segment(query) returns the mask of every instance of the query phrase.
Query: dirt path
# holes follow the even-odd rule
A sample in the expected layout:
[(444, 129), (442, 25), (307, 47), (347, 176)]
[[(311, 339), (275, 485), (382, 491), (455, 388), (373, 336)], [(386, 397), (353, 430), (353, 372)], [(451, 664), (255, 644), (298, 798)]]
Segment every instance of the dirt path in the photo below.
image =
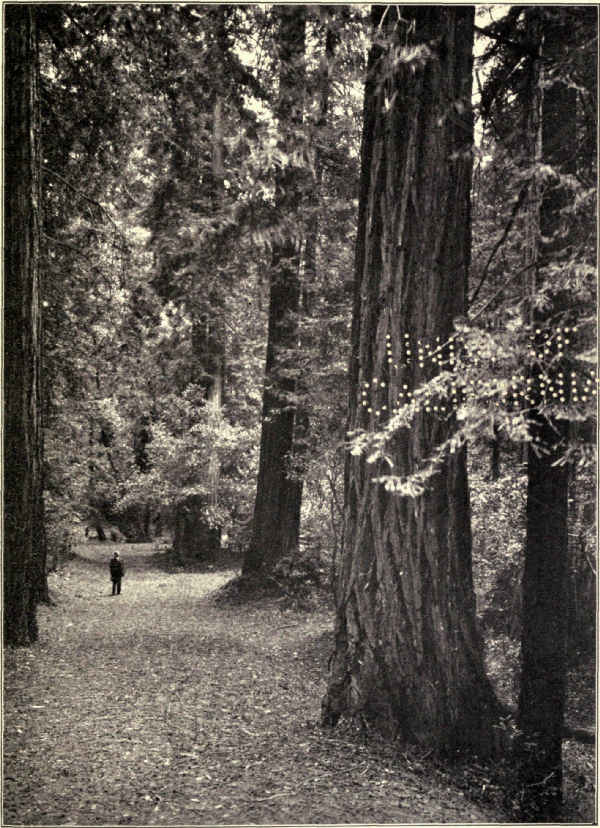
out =
[(317, 725), (331, 619), (324, 613), (282, 612), (274, 601), (241, 606), (224, 606), (214, 601), (214, 592), (235, 573), (167, 573), (157, 569), (151, 546), (119, 546), (127, 571), (121, 596), (111, 597), (107, 561), (115, 545), (88, 544), (69, 568), (67, 577), (52, 576), (57, 607), (39, 609), (40, 642), (32, 649), (5, 652), (4, 825), (210, 824), (494, 822), (499, 820), (464, 799), (457, 789), (426, 777), (412, 761), (400, 766), (338, 731), (326, 735)]

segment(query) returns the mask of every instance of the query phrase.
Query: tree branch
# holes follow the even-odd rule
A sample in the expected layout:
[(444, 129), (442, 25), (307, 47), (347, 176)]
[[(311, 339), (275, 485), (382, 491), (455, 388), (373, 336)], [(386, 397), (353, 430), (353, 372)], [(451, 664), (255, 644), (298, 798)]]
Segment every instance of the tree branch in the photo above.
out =
[(62, 246), (80, 255), (85, 255), (85, 251), (74, 246), (66, 242), (60, 240), (51, 236), (44, 232), (41, 233), (42, 237), (48, 241)]
[(510, 217), (504, 230), (500, 238), (495, 245), (484, 267), (480, 281), (469, 300), (469, 307), (474, 302), (478, 295), (480, 290), (486, 279), (489, 268), (496, 254), (505, 241), (514, 223), (517, 214), (524, 201), (531, 182), (527, 182), (520, 191), (518, 198), (513, 207)]
[(489, 306), (506, 288), (517, 277), (533, 267), (537, 266), (537, 260), (525, 266), (509, 277), (505, 283), (476, 313), (468, 316), (469, 322), (471, 322), (478, 318)]

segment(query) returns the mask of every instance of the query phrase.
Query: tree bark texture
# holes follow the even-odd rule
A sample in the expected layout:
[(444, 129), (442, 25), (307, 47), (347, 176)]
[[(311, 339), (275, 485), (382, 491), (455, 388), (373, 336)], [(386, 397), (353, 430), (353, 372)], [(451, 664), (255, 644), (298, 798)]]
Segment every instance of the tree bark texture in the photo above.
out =
[[(259, 464), (251, 543), (246, 551), (243, 568), (245, 574), (269, 571), (284, 555), (294, 555), (298, 549), (302, 490), (302, 480), (291, 470), (297, 427), (302, 428), (302, 423), (297, 424), (297, 411), (292, 396), (296, 391), (292, 354), (297, 340), (296, 320), (299, 309), (301, 293), (299, 266), (300, 242), (294, 223), (301, 199), (301, 172), (291, 163), (280, 171), (276, 185), (276, 211), (286, 227), (282, 241), (274, 245), (270, 273), (270, 292), (267, 347)], [(294, 132), (302, 122), (305, 79), (304, 63), (306, 7), (299, 5), (277, 6), (280, 20), (279, 55), (281, 65), (278, 116), (282, 133), (290, 139), (282, 145), (288, 154), (295, 141)]]
[[(435, 365), (418, 363), (419, 342), (435, 344), (448, 340), (454, 317), (464, 313), (470, 252), (470, 204), (472, 117), (470, 105), (473, 33), (473, 7), (379, 7), (372, 12), (378, 33), (369, 58), (365, 100), (350, 373), (349, 429), (377, 430), (404, 395), (435, 374)], [(423, 496), (413, 499), (390, 493), (371, 479), (388, 469), (348, 453), (346, 464), (343, 547), (337, 579), (335, 645), (327, 693), (323, 701), (323, 724), (334, 725), (340, 715), (358, 714), (384, 732), (440, 749), (468, 748), (485, 753), (489, 748), (495, 700), (483, 668), (482, 643), (476, 625), (471, 565), (470, 509), (464, 450), (449, 456)], [(410, 427), (396, 434), (391, 449), (395, 473), (405, 477), (418, 469), (453, 430), (454, 418), (421, 410)]]
[[(562, 738), (566, 692), (568, 613), (568, 509), (569, 465), (558, 462), (567, 447), (568, 421), (556, 419), (537, 407), (529, 419), (532, 439), (528, 446), (528, 478), (526, 516), (526, 544), (522, 587), (523, 611), (521, 654), (521, 686), (519, 702), (519, 724), (521, 732), (521, 782), (523, 786), (523, 817), (548, 820), (559, 815), (562, 800)], [(532, 145), (542, 149), (534, 158), (568, 173), (575, 172), (577, 144), (576, 119), (576, 91), (558, 78), (550, 80), (552, 69), (564, 55), (565, 22), (569, 15), (559, 8), (529, 10), (529, 28), (540, 55), (531, 68), (540, 91), (534, 98), (542, 110), (533, 114), (532, 122), (539, 133), (532, 135)], [(550, 180), (542, 187), (538, 218), (533, 217), (539, 230), (533, 246), (537, 262), (535, 272), (535, 289), (542, 286), (545, 264), (554, 264), (566, 253), (562, 211), (570, 198), (564, 187)], [(544, 308), (535, 310), (532, 319), (536, 332), (535, 351), (543, 351), (545, 334), (568, 309), (568, 295), (550, 286), (549, 301)], [(568, 376), (568, 363), (564, 358), (559, 365), (553, 365), (554, 381), (558, 382), (560, 369)], [(539, 386), (541, 366), (533, 365), (533, 376)], [(545, 75), (542, 65), (548, 66), (550, 74)]]
[(42, 344), (39, 257), (40, 223), (40, 132), (38, 47), (34, 6), (14, 4), (5, 7), (5, 191), (4, 372), (4, 634), (7, 645), (28, 645), (37, 639), (36, 599), (45, 593), (45, 553), (43, 523), (43, 465), (41, 368)]

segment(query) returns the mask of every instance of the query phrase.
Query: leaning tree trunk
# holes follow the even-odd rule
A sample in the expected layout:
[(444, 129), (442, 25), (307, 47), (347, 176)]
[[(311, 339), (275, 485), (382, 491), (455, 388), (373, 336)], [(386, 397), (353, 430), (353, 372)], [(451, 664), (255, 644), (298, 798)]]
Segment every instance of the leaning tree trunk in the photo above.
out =
[(43, 523), (42, 469), (43, 459), (41, 412), (41, 313), (39, 259), (40, 222), (40, 133), (37, 29), (34, 6), (14, 4), (5, 8), (5, 182), (4, 380), (5, 398), (4, 425), (4, 633), (7, 645), (28, 645), (37, 639), (35, 601), (46, 593), (45, 553)]
[[(349, 430), (376, 430), (384, 425), (390, 412), (436, 372), (435, 366), (419, 359), (419, 351), (427, 342), (433, 346), (449, 339), (453, 317), (464, 313), (470, 250), (470, 198), (472, 130), (471, 93), (473, 7), (401, 7), (381, 6), (372, 13), (380, 35), (370, 54), (366, 87), (350, 374)], [(471, 567), (470, 511), (464, 450), (449, 455), (421, 498), (411, 498), (388, 492), (372, 478), (385, 469), (349, 453), (346, 463), (343, 547), (337, 582), (335, 645), (327, 693), (323, 701), (323, 724), (334, 725), (340, 716), (358, 714), (381, 731), (434, 747), (488, 750), (495, 699), (484, 671), (481, 640), (477, 630)], [(452, 432), (455, 423), (439, 402), (438, 411), (419, 411), (411, 427), (396, 434), (389, 452), (399, 477), (411, 476)]]
[[(291, 163), (279, 173), (276, 188), (277, 211), (284, 226), (284, 240), (274, 245), (270, 274), (270, 292), (268, 332), (259, 465), (251, 542), (245, 554), (243, 569), (244, 574), (253, 574), (263, 570), (267, 571), (285, 555), (294, 555), (298, 550), (302, 485), (293, 472), (292, 466), (297, 427), (302, 431), (302, 421), (298, 425), (296, 407), (291, 397), (296, 391), (293, 361), (290, 356), (296, 346), (296, 319), (299, 309), (300, 296), (299, 253), (300, 242), (294, 223), (301, 197), (301, 174)], [(282, 148), (290, 154), (295, 140), (294, 133), (302, 122), (303, 93), (305, 81), (304, 62), (306, 7), (300, 5), (278, 6), (280, 21), (279, 55), (281, 63), (278, 114), (281, 130), (289, 138)]]
[[(542, 399), (529, 418), (532, 441), (528, 444), (528, 474), (525, 559), (522, 587), (523, 603), (519, 724), (522, 733), (520, 776), (523, 791), (522, 816), (527, 819), (552, 819), (559, 814), (562, 801), (562, 738), (566, 691), (568, 611), (568, 508), (569, 464), (560, 461), (567, 447), (568, 421), (544, 414)], [(541, 64), (556, 65), (566, 51), (563, 42), (566, 32), (564, 10), (530, 10), (528, 25), (532, 43), (539, 43), (539, 58), (532, 62), (532, 144), (535, 161), (556, 167), (564, 174), (575, 172), (577, 145), (576, 120), (576, 90), (556, 78), (548, 83), (542, 75)], [(538, 291), (544, 278), (544, 267), (570, 257), (565, 241), (562, 211), (568, 203), (568, 193), (560, 183), (552, 181), (543, 187), (538, 216), (531, 217), (537, 230), (532, 247), (535, 265), (533, 289)], [(553, 291), (554, 276), (550, 275), (547, 286), (548, 301), (532, 313), (536, 352), (543, 352), (549, 333), (569, 310), (568, 294), (560, 290)], [(552, 368), (547, 370), (539, 363), (533, 366), (534, 387), (541, 388), (540, 377), (551, 369), (553, 383), (558, 387), (573, 365), (555, 353)]]

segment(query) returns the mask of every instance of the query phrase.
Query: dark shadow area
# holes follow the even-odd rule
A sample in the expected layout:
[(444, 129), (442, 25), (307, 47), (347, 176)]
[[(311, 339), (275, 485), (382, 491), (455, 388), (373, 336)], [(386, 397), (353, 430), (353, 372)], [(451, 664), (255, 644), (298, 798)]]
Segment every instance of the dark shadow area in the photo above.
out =
[(284, 596), (284, 591), (279, 583), (267, 575), (244, 575), (240, 574), (224, 585), (213, 594), (213, 602), (218, 605), (227, 606), (235, 606), (243, 604), (256, 603), (268, 598), (278, 598)]
[(224, 572), (241, 568), (242, 558), (240, 552), (223, 549), (219, 555), (218, 560), (209, 563), (192, 559), (177, 559), (171, 550), (158, 551), (148, 557), (146, 566), (150, 566), (168, 574), (177, 574), (182, 572), (199, 573), (205, 573)]

